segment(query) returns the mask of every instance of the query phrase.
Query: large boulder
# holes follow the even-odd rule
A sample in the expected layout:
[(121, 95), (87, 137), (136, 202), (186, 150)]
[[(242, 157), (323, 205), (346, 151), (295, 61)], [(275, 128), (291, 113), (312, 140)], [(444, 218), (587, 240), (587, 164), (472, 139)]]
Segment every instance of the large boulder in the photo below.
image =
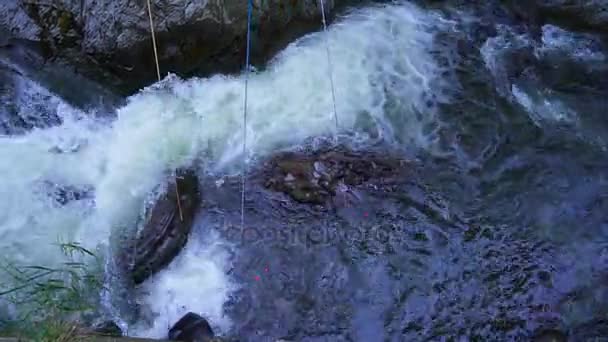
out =
[[(195, 171), (189, 170), (178, 170), (175, 178), (171, 178), (153, 204), (147, 211), (143, 225), (136, 237), (134, 246), (128, 249), (131, 255), (128, 260), (133, 260), (130, 264), (130, 273), (135, 284), (141, 283), (170, 263), (179, 253), (186, 243), (191, 229), (196, 211), (200, 204), (199, 181)], [(179, 192), (179, 204), (176, 198)]]
[[(0, 27), (10, 30), (15, 37), (42, 42), (50, 54), (66, 56), (71, 60), (86, 64), (97, 63), (126, 83), (122, 85), (125, 91), (133, 91), (156, 77), (152, 47), (149, 19), (146, 0), (96, 0), (90, 1), (59, 0), (51, 2), (43, 1), (12, 0), (0, 2)], [(208, 1), (188, 0), (151, 0), (152, 9), (162, 73), (169, 71), (181, 73), (237, 70), (243, 66), (247, 16), (247, 1), (235, 0), (212, 0)], [(271, 0), (267, 1), (254, 0), (252, 32), (254, 60), (268, 54), (294, 36), (318, 27), (320, 23), (318, 0), (294, 1)], [(336, 2), (346, 0), (326, 0), (325, 6), (327, 12), (333, 11)]]
[(405, 161), (397, 158), (378, 155), (369, 152), (365, 153), (352, 152), (342, 148), (335, 148), (310, 154), (291, 152), (282, 153), (275, 156), (267, 162), (264, 170), (265, 186), (272, 190), (282, 192), (288, 195), (293, 199), (301, 203), (316, 204), (322, 205), (337, 198), (343, 198), (349, 194), (351, 188), (360, 185), (373, 178), (380, 181), (384, 178), (396, 177), (403, 169)]

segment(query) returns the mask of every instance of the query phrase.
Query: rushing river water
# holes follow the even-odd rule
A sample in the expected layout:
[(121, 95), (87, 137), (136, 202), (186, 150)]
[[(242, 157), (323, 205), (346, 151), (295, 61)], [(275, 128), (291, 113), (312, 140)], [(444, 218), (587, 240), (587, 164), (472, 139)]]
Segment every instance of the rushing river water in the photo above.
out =
[[(110, 124), (72, 106), (28, 79), (19, 80), (19, 97), (6, 99), (24, 117), (59, 117), (61, 124), (0, 138), (0, 241), (3, 254), (17, 262), (36, 264), (62, 260), (52, 243), (58, 239), (81, 241), (86, 247), (106, 250), (111, 235), (135, 225), (148, 193), (167, 177), (167, 171), (195, 161), (201, 164), (204, 202), (185, 250), (170, 266), (146, 282), (136, 295), (144, 310), (139, 320), (123, 322), (130, 335), (162, 337), (179, 317), (190, 310), (204, 315), (220, 333), (256, 341), (282, 338), (312, 341), (434, 340), (463, 337), (491, 340), (525, 337), (540, 327), (558, 328), (580, 336), (604, 329), (608, 310), (608, 119), (608, 64), (602, 39), (546, 25), (534, 34), (507, 22), (489, 23), (474, 12), (420, 8), (408, 3), (368, 7), (351, 11), (329, 28), (328, 37), (332, 55), (340, 133), (353, 148), (391, 151), (411, 159), (411, 177), (392, 184), (377, 184), (356, 190), (360, 201), (334, 212), (286, 202), (251, 179), (247, 196), (247, 235), (239, 231), (239, 183), (233, 181), (241, 163), (243, 77), (221, 76), (184, 80), (171, 76), (129, 98)], [(292, 148), (333, 133), (333, 113), (323, 33), (313, 33), (291, 44), (249, 80), (249, 108), (248, 143), (252, 173), (260, 167), (255, 161), (281, 149)], [(85, 195), (58, 204), (56, 187), (67, 187)], [(411, 203), (424, 203), (431, 213)]]

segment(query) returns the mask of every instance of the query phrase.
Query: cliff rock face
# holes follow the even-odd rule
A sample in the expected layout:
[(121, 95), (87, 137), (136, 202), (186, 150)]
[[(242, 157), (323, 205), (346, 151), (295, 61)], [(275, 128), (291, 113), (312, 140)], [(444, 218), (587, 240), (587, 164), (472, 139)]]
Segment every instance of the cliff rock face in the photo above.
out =
[[(148, 13), (146, 0), (10, 0), (0, 2), (0, 29), (8, 30), (15, 38), (37, 41), (43, 44), (50, 56), (60, 55), (81, 64), (98, 64), (121, 80), (131, 82), (123, 86), (130, 92), (156, 78)], [(170, 71), (182, 73), (238, 70), (243, 65), (247, 17), (247, 2), (239, 0), (150, 0), (158, 45), (160, 62), (163, 73)], [(319, 2), (314, 0), (253, 0), (252, 31), (254, 61), (293, 38), (320, 25), (320, 15)], [(333, 11), (336, 0), (325, 0), (326, 12)]]

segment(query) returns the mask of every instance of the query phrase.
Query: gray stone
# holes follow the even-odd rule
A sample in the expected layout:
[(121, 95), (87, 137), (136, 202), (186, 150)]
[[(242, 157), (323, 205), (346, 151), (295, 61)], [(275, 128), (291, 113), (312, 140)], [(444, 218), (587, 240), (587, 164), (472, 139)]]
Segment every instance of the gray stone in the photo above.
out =
[[(45, 1), (12, 0), (0, 2), (0, 25), (18, 38), (41, 42), (53, 56), (60, 55), (77, 64), (98, 65), (124, 82), (123, 86), (132, 91), (142, 86), (142, 79), (153, 81), (156, 76), (152, 49), (149, 19), (146, 1), (118, 0), (67, 0)], [(214, 70), (202, 70), (210, 72), (224, 71), (219, 69), (227, 68), (238, 70), (242, 67), (247, 19), (247, 2), (235, 0), (211, 0), (207, 1), (189, 0), (151, 0), (158, 50), (162, 72), (190, 73), (211, 64)], [(287, 1), (277, 0), (263, 1), (255, 0), (254, 5), (252, 29), (253, 49), (254, 56), (272, 53), (278, 43), (285, 44), (296, 36), (320, 26), (320, 12), (317, 1)], [(325, 3), (326, 12), (334, 11), (336, 2), (345, 0), (330, 0)]]

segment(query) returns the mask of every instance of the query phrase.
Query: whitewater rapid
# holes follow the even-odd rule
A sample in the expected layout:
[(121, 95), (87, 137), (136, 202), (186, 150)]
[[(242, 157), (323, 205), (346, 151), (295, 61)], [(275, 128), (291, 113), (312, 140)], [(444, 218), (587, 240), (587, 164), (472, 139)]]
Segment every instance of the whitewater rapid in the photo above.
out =
[[(133, 227), (136, 223), (147, 195), (177, 167), (197, 163), (205, 173), (219, 175), (237, 172), (241, 160), (244, 81), (242, 76), (218, 75), (203, 79), (196, 78), (184, 80), (170, 74), (162, 81), (129, 98), (127, 104), (117, 110), (117, 119), (110, 124), (98, 122), (63, 102), (55, 109), (64, 122), (60, 126), (34, 130), (25, 135), (0, 137), (0, 245), (4, 255), (18, 262), (30, 264), (46, 264), (61, 260), (58, 248), (51, 244), (56, 241), (80, 241), (87, 248), (105, 248), (112, 233)], [(249, 156), (262, 157), (279, 148), (296, 145), (311, 137), (334, 134), (333, 108), (324, 38), (328, 39), (332, 57), (337, 110), (341, 133), (354, 132), (359, 140), (372, 137), (423, 148), (433, 144), (436, 106), (446, 99), (441, 90), (441, 75), (445, 67), (438, 64), (432, 54), (434, 34), (441, 25), (446, 25), (437, 14), (419, 9), (409, 3), (374, 7), (350, 12), (330, 27), (327, 33), (313, 33), (292, 43), (271, 61), (265, 69), (250, 75), (247, 131)], [(154, 313), (151, 326), (138, 325), (128, 334), (160, 337), (166, 334), (167, 326), (189, 310), (205, 314), (219, 330), (229, 330), (231, 321), (222, 314), (222, 306), (236, 286), (227, 274), (226, 246), (214, 233), (191, 239), (182, 254), (165, 270), (146, 283), (140, 301)], [(60, 205), (47, 193), (48, 183), (88, 190), (89, 196)]]

